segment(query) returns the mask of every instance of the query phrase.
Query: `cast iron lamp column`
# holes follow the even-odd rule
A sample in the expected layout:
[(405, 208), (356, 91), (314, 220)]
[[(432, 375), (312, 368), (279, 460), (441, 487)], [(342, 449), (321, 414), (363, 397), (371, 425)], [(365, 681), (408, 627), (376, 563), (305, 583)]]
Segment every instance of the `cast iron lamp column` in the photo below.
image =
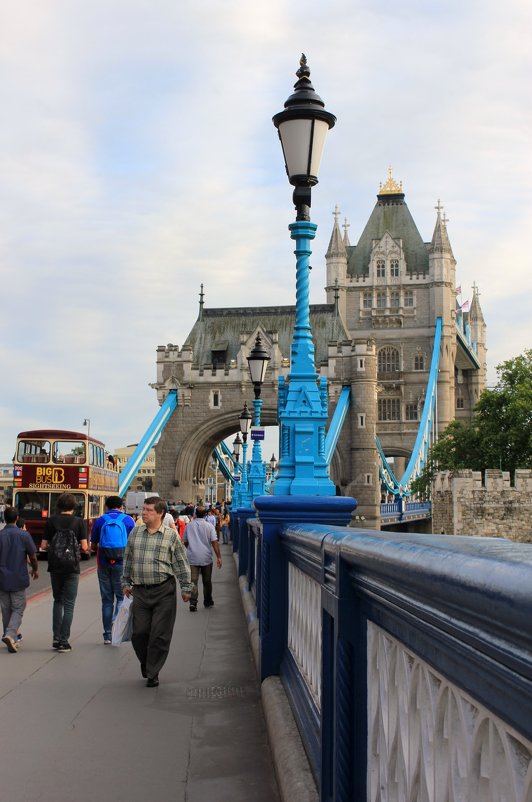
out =
[(310, 243), (318, 227), (310, 221), (311, 189), (318, 181), (317, 175), (327, 131), (335, 125), (336, 118), (324, 109), (324, 103), (313, 89), (306, 57), (302, 55), (297, 73), (298, 80), (294, 86), (295, 91), (284, 104), (284, 110), (272, 117), (282, 144), (288, 178), (294, 188), (293, 199), (296, 210), (296, 222), (289, 225), (291, 237), (295, 242), (296, 268), (296, 296), (295, 327), (291, 350), (291, 368), (286, 382), (283, 376), (279, 378), (278, 413), (280, 428), (280, 454), (278, 474), (274, 487), (274, 495), (335, 495), (335, 487), (328, 474), (328, 467), (325, 460), (325, 428), (328, 417), (328, 391), (326, 377), (319, 378), (314, 365), (314, 347), (310, 323), (309, 274)]
[[(262, 402), (261, 391), (270, 357), (269, 353), (264, 349), (259, 333), (256, 338), (255, 345), (247, 358), (251, 380), (254, 388), (254, 427), (260, 427)], [(254, 439), (253, 444), (251, 465), (248, 482), (250, 497), (250, 503), (258, 496), (264, 494), (265, 490), (266, 470), (262, 458), (261, 443), (259, 439)]]
[(249, 491), (248, 475), (247, 470), (247, 463), (248, 435), (251, 424), (252, 416), (245, 401), (243, 410), (239, 417), (240, 430), (242, 435), (243, 447), (243, 453), (242, 472), (240, 496), (242, 507), (251, 507), (251, 499)]
[[(233, 444), (234, 469), (235, 477), (239, 475), (239, 463), (240, 453), (242, 445), (242, 441), (238, 432)], [(240, 484), (241, 486), (241, 481), (234, 481), (233, 487), (232, 508), (235, 509), (241, 506), (241, 498), (242, 494)]]

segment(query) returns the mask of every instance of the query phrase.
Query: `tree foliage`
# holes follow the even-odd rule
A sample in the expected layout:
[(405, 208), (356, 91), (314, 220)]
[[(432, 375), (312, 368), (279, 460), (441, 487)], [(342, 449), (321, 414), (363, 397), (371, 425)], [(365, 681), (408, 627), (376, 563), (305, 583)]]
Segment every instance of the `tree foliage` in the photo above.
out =
[(437, 442), (430, 448), (423, 475), (412, 484), (412, 492), (427, 495), (436, 470), (443, 470), (500, 468), (513, 474), (516, 468), (532, 468), (532, 349), (528, 349), (522, 354), (497, 366), (498, 382), (494, 388), (484, 390), (475, 408), (475, 416), (472, 422), (453, 421), (440, 436)]

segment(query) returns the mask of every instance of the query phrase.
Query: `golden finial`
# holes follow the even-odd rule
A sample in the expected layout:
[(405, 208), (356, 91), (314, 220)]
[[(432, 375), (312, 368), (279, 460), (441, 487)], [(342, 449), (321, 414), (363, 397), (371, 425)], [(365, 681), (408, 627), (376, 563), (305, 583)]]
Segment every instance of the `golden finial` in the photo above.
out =
[(381, 181), (379, 184), (379, 195), (388, 194), (403, 194), (403, 188), (402, 181), (398, 183), (393, 178), (392, 166), (390, 166), (388, 173), (388, 179), (383, 185)]

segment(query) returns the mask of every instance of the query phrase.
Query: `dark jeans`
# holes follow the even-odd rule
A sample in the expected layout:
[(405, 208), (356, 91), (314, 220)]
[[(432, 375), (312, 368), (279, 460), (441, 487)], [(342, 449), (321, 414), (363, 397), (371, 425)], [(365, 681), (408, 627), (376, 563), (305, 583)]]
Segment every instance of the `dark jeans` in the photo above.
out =
[(192, 605), (197, 605), (198, 597), (198, 587), (199, 575), (201, 574), (203, 586), (203, 598), (204, 604), (210, 605), (213, 600), (212, 597), (212, 575), (213, 565), (212, 563), (202, 566), (191, 565), (191, 581), (193, 586), (190, 603)]
[(112, 624), (121, 605), (123, 600), (123, 593), (121, 585), (121, 577), (123, 565), (123, 561), (118, 561), (114, 565), (108, 564), (98, 566), (97, 572), (102, 603), (102, 612), (103, 636), (106, 641), (111, 639)]
[(53, 609), (53, 637), (54, 641), (65, 642), (69, 641), (71, 627), (78, 588), (80, 575), (77, 573), (64, 574), (56, 572), (51, 572), (51, 582), (54, 600)]
[(132, 609), (133, 613), (132, 644), (141, 665), (145, 667), (148, 678), (155, 678), (164, 664), (168, 656), (176, 615), (176, 579), (172, 577), (159, 585), (145, 586), (134, 585), (133, 590), (133, 602)]

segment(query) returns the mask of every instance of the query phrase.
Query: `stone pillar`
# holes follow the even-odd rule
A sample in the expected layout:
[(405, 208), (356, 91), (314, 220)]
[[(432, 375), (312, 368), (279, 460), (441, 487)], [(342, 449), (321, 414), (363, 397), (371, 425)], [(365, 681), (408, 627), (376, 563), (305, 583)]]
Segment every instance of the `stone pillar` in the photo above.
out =
[(378, 465), (378, 453), (376, 445), (377, 401), (377, 362), (375, 340), (353, 340), (351, 363), (351, 405), (349, 415), (349, 421), (351, 436), (351, 481), (346, 490), (347, 494), (357, 499), (356, 519), (352, 523), (358, 527), (380, 529), (380, 479)]

